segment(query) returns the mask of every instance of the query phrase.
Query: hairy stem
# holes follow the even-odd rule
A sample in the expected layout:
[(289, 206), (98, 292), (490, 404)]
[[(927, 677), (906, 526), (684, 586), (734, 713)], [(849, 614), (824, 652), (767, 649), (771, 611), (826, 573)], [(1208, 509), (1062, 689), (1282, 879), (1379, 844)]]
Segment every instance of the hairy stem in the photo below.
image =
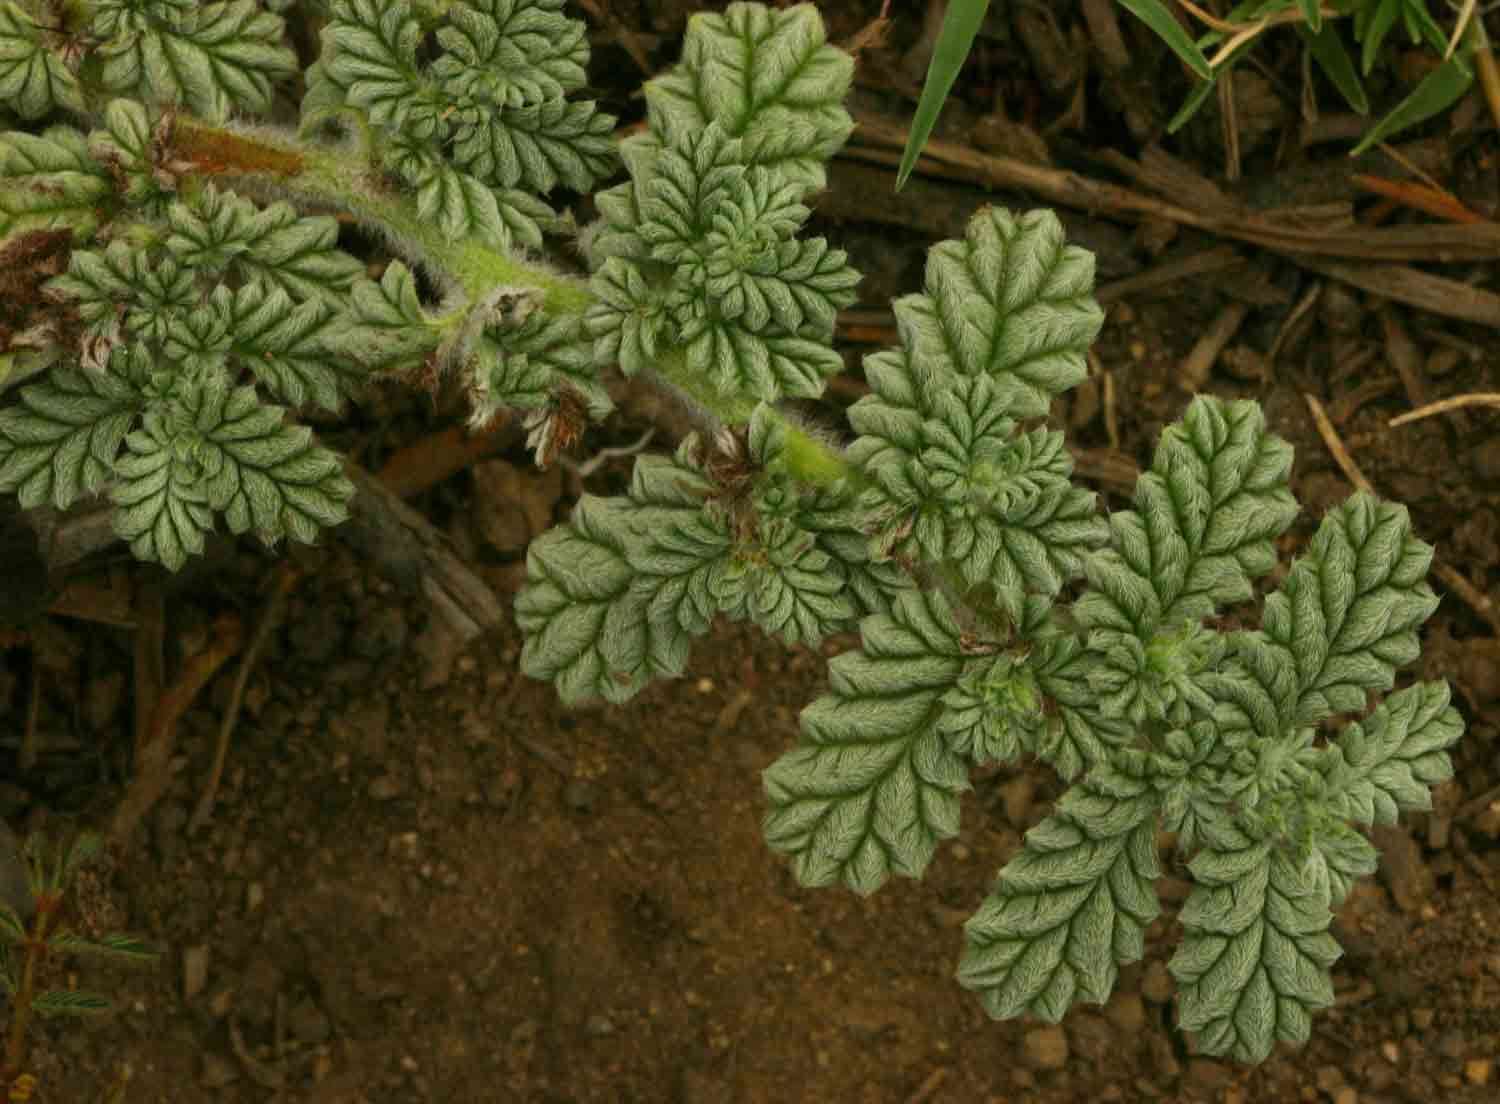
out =
[(261, 198), (290, 198), (308, 206), (345, 212), (388, 242), (396, 253), (428, 270), (440, 282), (457, 285), (473, 300), (498, 287), (523, 286), (541, 289), (544, 309), (559, 314), (580, 314), (593, 300), (584, 281), (505, 254), (473, 241), (448, 241), (431, 222), (420, 217), (412, 200), (388, 189), (370, 166), (326, 147), (308, 145), (276, 135), (225, 128), (184, 116), (175, 121), (172, 150), (201, 174)]
[[(385, 240), (400, 257), (424, 268), (440, 284), (459, 287), (472, 303), (499, 287), (531, 287), (542, 291), (542, 308), (552, 314), (581, 316), (595, 300), (585, 280), (555, 272), (540, 263), (509, 255), (472, 241), (448, 241), (431, 222), (421, 219), (411, 199), (389, 189), (371, 166), (338, 151), (262, 130), (246, 130), (217, 126), (186, 115), (176, 119), (172, 137), (172, 152), (204, 178), (216, 180), (261, 199), (289, 199), (308, 206), (347, 213)], [(658, 376), (723, 425), (746, 425), (757, 404), (753, 399), (721, 393), (711, 381), (691, 371), (681, 349), (665, 353), (657, 366)], [(789, 421), (785, 460), (794, 477), (812, 486), (827, 486), (854, 474), (840, 452)]]

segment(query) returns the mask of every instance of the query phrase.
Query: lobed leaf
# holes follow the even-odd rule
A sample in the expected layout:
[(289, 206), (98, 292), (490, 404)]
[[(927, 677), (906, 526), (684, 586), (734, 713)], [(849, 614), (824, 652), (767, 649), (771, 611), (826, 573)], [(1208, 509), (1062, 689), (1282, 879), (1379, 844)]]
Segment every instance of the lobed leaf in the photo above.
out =
[(989, 1014), (998, 1019), (1029, 1013), (1056, 1023), (1077, 1000), (1103, 1003), (1110, 996), (1120, 965), (1138, 960), (1144, 953), (1144, 929), (1160, 912), (1152, 883), (1160, 874), (1156, 848), (1156, 797), (1145, 784), (1107, 771), (1091, 773), (1065, 793), (1053, 814), (1026, 834), (1024, 849), (1006, 865), (992, 891), (965, 926), (966, 943), (957, 978), (964, 987), (976, 991)]
[(150, 102), (181, 105), (195, 114), (218, 122), (235, 109), (264, 113), (270, 109), (273, 82), (297, 73), (296, 55), (283, 44), (284, 21), (263, 9), (253, 0), (235, 0), (199, 5), (170, 0), (101, 0), (93, 6), (92, 34), (103, 40), (97, 51), (102, 60), (102, 81), (108, 89)]
[(969, 787), (964, 764), (936, 728), (943, 695), (963, 669), (957, 627), (945, 600), (936, 592), (909, 591), (895, 598), (890, 613), (871, 616), (861, 624), (862, 651), (842, 655), (830, 663), (831, 692), (803, 710), (801, 743), (766, 769), (763, 781), (770, 806), (763, 825), (769, 846), (792, 856), (792, 868), (800, 883), (814, 887), (840, 882), (861, 895), (875, 891), (893, 874), (920, 877), (940, 840), (957, 834), (960, 792)]
[(1291, 462), (1291, 447), (1266, 431), (1260, 407), (1252, 401), (1227, 402), (1201, 395), (1191, 404), (1181, 423), (1164, 430), (1151, 470), (1138, 480), (1134, 510), (1117, 512), (1110, 517), (1111, 547), (1088, 560), (1089, 591), (1074, 607), (1080, 623), (1085, 629), (1126, 633), (1146, 642), (1185, 623), (1201, 621), (1221, 605), (1250, 597), (1252, 580), (1275, 565), (1274, 539), (1294, 520), (1298, 507), (1287, 486)]
[(80, 85), (74, 72), (40, 40), (35, 22), (20, 6), (8, 0), (0, 6), (0, 101), (26, 121), (39, 119), (59, 108), (81, 115), (87, 110)]
[(1365, 720), (1351, 723), (1328, 748), (1324, 774), (1334, 813), (1368, 824), (1393, 824), (1401, 811), (1430, 811), (1432, 786), (1452, 778), (1453, 770), (1447, 751), (1463, 733), (1463, 721), (1451, 704), (1447, 683), (1421, 683), (1388, 696)]
[(1326, 516), (1305, 552), (1293, 564), (1282, 586), (1266, 599), (1262, 624), (1265, 639), (1288, 654), (1295, 668), (1297, 694), (1296, 723), (1307, 726), (1336, 713), (1361, 710), (1368, 691), (1390, 689), (1396, 668), (1413, 661), (1421, 651), (1417, 631), (1439, 602), (1425, 581), (1433, 550), (1413, 535), (1407, 510), (1360, 492)]
[(17, 493), (23, 509), (47, 504), (66, 510), (82, 495), (99, 492), (113, 475), (115, 461), (128, 431), (142, 411), (146, 400), (138, 380), (127, 371), (123, 357), (114, 357), (100, 370), (54, 368), (44, 380), (21, 389), (20, 402), (0, 410), (0, 491)]
[(1079, 384), (1086, 376), (1086, 352), (1102, 326), (1103, 314), (1091, 296), (1095, 267), (1091, 253), (1066, 243), (1063, 229), (1054, 212), (1042, 208), (1017, 216), (1001, 208), (985, 208), (970, 221), (964, 241), (941, 241), (929, 251), (925, 294), (904, 297), (894, 304), (899, 330), (912, 364), (927, 380), (943, 376), (992, 376), (1012, 417), (1045, 415), (1054, 396)]
[(570, 703), (599, 698), (618, 703), (636, 695), (653, 677), (676, 677), (684, 671), (691, 637), (705, 632), (718, 603), (714, 585), (732, 543), (722, 518), (704, 511), (705, 480), (680, 457), (675, 461), (649, 456), (638, 460), (629, 499), (581, 498), (569, 521), (532, 542), (527, 555), (527, 583), (516, 599), (516, 615), (523, 633), (522, 669), (531, 677), (555, 681), (561, 699)]
[(1196, 1034), (1199, 1047), (1206, 1053), (1253, 1063), (1265, 1060), (1277, 1040), (1304, 1043), (1310, 1034), (1312, 1011), (1332, 1005), (1334, 995), (1329, 969), (1341, 952), (1328, 930), (1331, 919), (1329, 885), (1310, 865), (1298, 863), (1269, 844), (1221, 824), (1207, 847), (1189, 864), (1196, 883), (1179, 917), (1184, 929), (1183, 941), (1169, 966), (1179, 985), (1179, 1023)]
[(0, 242), (29, 231), (72, 229), (76, 242), (90, 238), (103, 216), (101, 206), (113, 188), (104, 168), (90, 155), (84, 135), (70, 127), (52, 127), (39, 134), (12, 131), (0, 134)]
[(774, 10), (761, 4), (733, 3), (722, 13), (700, 12), (690, 18), (680, 64), (670, 72), (646, 82), (650, 128), (670, 145), (685, 135), (700, 133), (716, 122), (730, 137), (746, 139), (748, 162), (777, 170), (785, 177), (819, 189), (825, 182), (825, 164), (852, 131), (852, 121), (842, 105), (852, 77), (853, 58), (827, 44), (821, 19), (812, 3)]

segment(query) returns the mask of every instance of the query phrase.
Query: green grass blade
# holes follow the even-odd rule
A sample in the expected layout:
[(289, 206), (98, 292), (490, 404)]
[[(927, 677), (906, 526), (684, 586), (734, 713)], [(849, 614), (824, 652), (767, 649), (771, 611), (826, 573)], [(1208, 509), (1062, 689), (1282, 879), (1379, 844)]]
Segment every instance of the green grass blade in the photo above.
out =
[(1459, 55), (1455, 56), (1435, 69), (1415, 88), (1413, 92), (1369, 131), (1352, 152), (1351, 156), (1362, 154), (1373, 145), (1436, 116), (1456, 103), (1470, 88), (1474, 79), (1473, 72)]
[(1312, 32), (1317, 33), (1322, 29), (1322, 21), (1321, 0), (1298, 0), (1305, 24)]
[(989, 6), (989, 0), (951, 0), (937, 42), (898, 170), (896, 191), (903, 187), (931, 133), (945, 101), (963, 65)]
[(1374, 13), (1362, 39), (1362, 71), (1367, 76), (1371, 72), (1384, 40), (1400, 13), (1402, 0), (1380, 0), (1379, 6), (1374, 9)]
[(1342, 39), (1333, 25), (1329, 24), (1316, 33), (1310, 33), (1304, 28), (1298, 28), (1311, 55), (1353, 110), (1362, 115), (1368, 114), (1370, 109), (1368, 98), (1362, 85), (1354, 62), (1344, 45)]
[(1213, 72), (1206, 57), (1185, 30), (1160, 0), (1119, 0), (1120, 4), (1142, 21), (1198, 75), (1205, 80), (1213, 80)]

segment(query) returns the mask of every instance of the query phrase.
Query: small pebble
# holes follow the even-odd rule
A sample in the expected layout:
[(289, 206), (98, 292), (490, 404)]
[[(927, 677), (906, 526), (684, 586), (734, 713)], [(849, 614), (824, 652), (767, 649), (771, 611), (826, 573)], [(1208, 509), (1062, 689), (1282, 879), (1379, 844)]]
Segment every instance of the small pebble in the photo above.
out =
[(1037, 1070), (1048, 1071), (1061, 1069), (1066, 1065), (1069, 1054), (1069, 1044), (1064, 1029), (1058, 1025), (1048, 1025), (1028, 1031), (1024, 1038), (1024, 1051), (1028, 1065)]
[(236, 1067), (226, 1059), (212, 1052), (205, 1052), (201, 1058), (200, 1081), (207, 1088), (219, 1088), (229, 1085), (238, 1079), (239, 1073)]
[(1343, 1071), (1336, 1066), (1326, 1065), (1319, 1068), (1316, 1074), (1316, 1085), (1325, 1094), (1331, 1096), (1345, 1083), (1345, 1077)]
[(1141, 982), (1141, 992), (1146, 999), (1156, 1004), (1165, 1004), (1170, 1001), (1173, 993), (1173, 984), (1170, 974), (1164, 964), (1154, 959), (1147, 967)]
[(590, 1037), (599, 1038), (614, 1034), (616, 1030), (614, 1023), (606, 1016), (597, 1013), (588, 1017), (584, 1026), (585, 1033)]
[(369, 787), (369, 796), (374, 800), (383, 802), (391, 800), (399, 796), (404, 788), (402, 780), (399, 776), (392, 774), (386, 774), (374, 780)]
[(1345, 1085), (1340, 1088), (1333, 1094), (1332, 1099), (1333, 1104), (1358, 1104), (1358, 1093), (1356, 1089), (1350, 1086)]
[(573, 779), (566, 784), (562, 793), (563, 800), (568, 808), (576, 812), (590, 812), (597, 801), (597, 787), (589, 781), (584, 779)]
[(182, 958), (183, 978), (183, 993), (185, 1001), (192, 1001), (202, 992), (206, 985), (208, 969), (209, 947), (201, 944), (184, 949)]
[(1464, 1067), (1465, 1078), (1469, 1083), (1477, 1086), (1489, 1084), (1492, 1073), (1493, 1063), (1491, 1059), (1485, 1058), (1468, 1059)]

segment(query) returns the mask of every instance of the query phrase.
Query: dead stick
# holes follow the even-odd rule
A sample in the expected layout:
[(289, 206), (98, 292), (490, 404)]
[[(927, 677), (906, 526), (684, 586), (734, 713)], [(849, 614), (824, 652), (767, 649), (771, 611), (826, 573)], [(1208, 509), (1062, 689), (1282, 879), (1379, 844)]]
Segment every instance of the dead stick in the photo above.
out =
[(229, 700), (222, 718), (210, 774), (188, 826), (189, 833), (195, 832), (205, 824), (211, 815), (221, 781), (233, 731), (237, 722), (249, 678), (272, 631), (279, 622), (286, 599), (302, 575), (290, 560), (282, 560), (277, 566), (266, 605), (253, 631), (248, 645), (241, 659)]
[(134, 652), (134, 700), (133, 755), (138, 758), (150, 727), (150, 722), (165, 682), (164, 645), (165, 626), (164, 593), (159, 579), (152, 575), (138, 588), (139, 607)]
[[(1319, 401), (1311, 394), (1303, 394), (1324, 443), (1349, 481), (1359, 489), (1371, 494), (1378, 493), (1350, 455)], [(1489, 625), (1496, 636), (1500, 638), (1500, 619), (1490, 598), (1481, 592), (1451, 566), (1439, 562), (1435, 564), (1433, 570), (1459, 598), (1472, 608)]]
[(153, 710), (146, 738), (136, 757), (135, 774), (113, 816), (108, 834), (111, 843), (120, 848), (126, 843), (139, 823), (165, 792), (170, 782), (170, 762), (175, 743), (177, 721), (191, 705), (195, 697), (225, 662), (241, 648), (243, 628), (238, 618), (226, 614), (216, 620), (209, 644), (187, 661), (175, 682), (162, 693)]
[(1500, 637), (1500, 612), (1497, 612), (1494, 602), (1452, 566), (1440, 562), (1435, 564), (1433, 570), (1454, 593), (1477, 613), (1489, 625), (1495, 637)]
[(398, 498), (409, 499), (506, 447), (515, 435), (511, 417), (506, 411), (483, 431), (476, 434), (461, 426), (451, 426), (402, 448), (391, 455), (379, 470), (378, 477)]
[(1357, 465), (1345, 446), (1319, 400), (1311, 394), (1304, 393), (1304, 399), (1309, 408), (1319, 433), (1330, 453), (1350, 483), (1358, 489), (1375, 495), (1373, 486)]
[[(955, 142), (931, 139), (918, 166), (985, 185), (1029, 191), (1055, 204), (1096, 212), (1152, 216), (1265, 248), (1297, 259), (1313, 257), (1392, 261), (1436, 261), (1493, 260), (1500, 257), (1500, 225), (1459, 226), (1427, 224), (1376, 229), (1357, 227), (1328, 231), (1280, 224), (1271, 213), (1207, 213), (1078, 173), (977, 151)], [(853, 140), (865, 144), (848, 147), (840, 156), (889, 155), (872, 159), (885, 163), (898, 157), (906, 138), (906, 125), (884, 117), (860, 114)]]
[(1438, 414), (1471, 406), (1500, 407), (1500, 393), (1469, 393), (1436, 401), (1391, 419), (1388, 423), (1389, 427), (1394, 428), (1411, 422)]
[(1225, 347), (1238, 331), (1250, 309), (1246, 303), (1232, 302), (1222, 309), (1194, 345), (1180, 367), (1179, 373), (1181, 385), (1188, 391), (1196, 393), (1208, 380), (1213, 366)]

